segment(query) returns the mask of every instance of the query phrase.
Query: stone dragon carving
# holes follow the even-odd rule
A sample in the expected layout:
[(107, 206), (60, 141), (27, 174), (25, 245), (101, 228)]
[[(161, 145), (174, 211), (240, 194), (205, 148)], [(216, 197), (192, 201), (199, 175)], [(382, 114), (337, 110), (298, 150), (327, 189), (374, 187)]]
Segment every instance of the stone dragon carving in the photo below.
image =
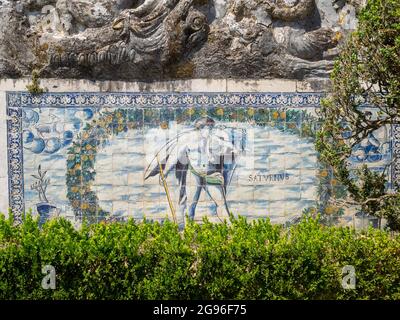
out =
[(63, 43), (62, 48), (68, 48), (66, 52), (58, 50), (59, 42), (55, 42), (50, 51), (50, 68), (54, 66), (58, 67), (79, 65), (85, 67), (103, 64), (118, 65), (129, 63), (131, 68), (136, 64), (139, 69), (146, 65), (155, 64), (161, 67), (167, 64), (180, 59), (183, 53), (187, 53), (206, 40), (208, 32), (208, 27), (205, 15), (193, 7), (193, 0), (147, 0), (137, 8), (123, 10), (111, 24), (97, 29), (88, 29), (79, 36), (84, 37), (88, 44), (76, 43), (76, 37), (72, 36), (62, 41), (69, 41), (69, 43)]
[[(21, 0), (0, 7), (0, 14), (8, 17), (12, 28), (17, 29), (23, 39), (14, 44), (4, 22), (0, 24), (0, 36), (4, 27), (5, 43), (27, 49), (16, 58), (9, 59), (6, 46), (0, 44), (0, 76), (11, 73), (23, 75), (33, 68), (39, 69), (43, 77), (112, 79), (125, 80), (149, 80), (200, 77), (210, 78), (231, 77), (261, 78), (268, 77), (294, 78), (315, 77), (326, 77), (333, 65), (332, 59), (337, 53), (336, 47), (346, 30), (339, 24), (342, 5), (338, 6), (338, 0), (229, 0), (33, 0)], [(1, 62), (7, 60), (10, 65), (2, 66)], [(337, 21), (335, 25), (329, 21)]]

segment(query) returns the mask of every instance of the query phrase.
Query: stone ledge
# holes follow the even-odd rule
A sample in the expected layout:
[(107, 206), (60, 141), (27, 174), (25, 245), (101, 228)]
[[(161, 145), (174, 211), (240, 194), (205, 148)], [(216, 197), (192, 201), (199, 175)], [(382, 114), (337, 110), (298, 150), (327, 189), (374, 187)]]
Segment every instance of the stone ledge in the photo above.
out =
[[(50, 92), (272, 92), (284, 92), (288, 93), (293, 92), (326, 92), (330, 86), (330, 81), (327, 79), (311, 79), (302, 81), (278, 79), (264, 79), (260, 80), (246, 79), (241, 80), (225, 79), (202, 79), (180, 80), (157, 82), (134, 82), (112, 81), (99, 81), (64, 79), (41, 79), (40, 82), (41, 87), (45, 88)], [(0, 79), (0, 91), (26, 91), (26, 87), (31, 81), (27, 78), (21, 79)]]
[(227, 92), (296, 92), (296, 85), (297, 81), (293, 80), (273, 79), (267, 79), (263, 80), (227, 80)]
[(331, 85), (331, 81), (328, 79), (306, 79), (308, 80), (298, 81), (296, 83), (296, 91), (299, 92), (326, 92), (330, 89)]
[(8, 182), (7, 177), (0, 177), (0, 213), (7, 214), (8, 210)]

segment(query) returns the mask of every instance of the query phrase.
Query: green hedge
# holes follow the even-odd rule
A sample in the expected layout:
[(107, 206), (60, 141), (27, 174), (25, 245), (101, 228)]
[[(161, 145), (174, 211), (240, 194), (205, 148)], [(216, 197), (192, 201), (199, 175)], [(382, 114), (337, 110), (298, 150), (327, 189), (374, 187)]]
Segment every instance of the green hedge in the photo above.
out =
[[(323, 226), (316, 220), (307, 217), (299, 224), (286, 229), (278, 225), (271, 225), (269, 221), (261, 220), (251, 223), (242, 218), (232, 219), (231, 224), (215, 224), (205, 221), (202, 225), (192, 224), (180, 233), (177, 226), (169, 222), (162, 224), (146, 222), (138, 223), (132, 221), (125, 223), (96, 224), (82, 227), (78, 232), (68, 221), (61, 219), (48, 222), (40, 229), (36, 220), (29, 215), (20, 226), (15, 227), (11, 218), (0, 216), (0, 299), (400, 299), (400, 236), (393, 237), (386, 232), (372, 229), (361, 233), (348, 228), (329, 227)], [(353, 265), (356, 270), (357, 281), (355, 290), (344, 290), (341, 285), (342, 269), (344, 265)], [(56, 290), (45, 290), (40, 286), (44, 276), (40, 271), (45, 264), (55, 266), (56, 274)]]

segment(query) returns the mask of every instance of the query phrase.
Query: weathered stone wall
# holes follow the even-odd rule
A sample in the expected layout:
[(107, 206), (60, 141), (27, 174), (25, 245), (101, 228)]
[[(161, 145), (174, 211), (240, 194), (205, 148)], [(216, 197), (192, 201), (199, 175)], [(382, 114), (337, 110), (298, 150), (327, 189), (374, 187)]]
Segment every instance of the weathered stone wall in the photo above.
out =
[(254, 79), (275, 78), (301, 79), (312, 77), (327, 77), (333, 65), (333, 58), (338, 54), (338, 47), (348, 32), (354, 29), (356, 24), (355, 13), (359, 5), (358, 1), (332, 0), (140, 0), (32, 0), (4, 1), (0, 2), (0, 77), (13, 77), (29, 76), (33, 69), (38, 69), (41, 77), (62, 78), (79, 78), (99, 80), (160, 80), (202, 78), (250, 78)]

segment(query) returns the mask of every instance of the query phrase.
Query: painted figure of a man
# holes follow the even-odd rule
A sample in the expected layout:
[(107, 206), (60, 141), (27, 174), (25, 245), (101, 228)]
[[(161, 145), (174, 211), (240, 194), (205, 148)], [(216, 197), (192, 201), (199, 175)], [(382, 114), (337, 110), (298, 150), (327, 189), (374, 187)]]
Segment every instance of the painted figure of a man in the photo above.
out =
[[(179, 135), (173, 139), (169, 140), (156, 157), (163, 151), (163, 161), (161, 161), (161, 168), (163, 171), (163, 175), (166, 179), (173, 171), (179, 183), (179, 212), (183, 221), (188, 213), (188, 218), (194, 220), (197, 205), (203, 192), (208, 196), (214, 205), (214, 210), (213, 214), (218, 216), (219, 219), (228, 218), (230, 213), (227, 201), (227, 187), (229, 186), (236, 164), (237, 158), (240, 152), (235, 145), (235, 138), (234, 129), (231, 128), (231, 136), (224, 126), (216, 124), (215, 120), (209, 117), (202, 117), (194, 122), (194, 128), (184, 134), (187, 136), (183, 143), (179, 142), (183, 135)], [(145, 179), (158, 175), (160, 175), (160, 170), (153, 159), (153, 161), (146, 171)], [(188, 205), (188, 185), (187, 187), (188, 174), (191, 174), (195, 182), (195, 191)]]

